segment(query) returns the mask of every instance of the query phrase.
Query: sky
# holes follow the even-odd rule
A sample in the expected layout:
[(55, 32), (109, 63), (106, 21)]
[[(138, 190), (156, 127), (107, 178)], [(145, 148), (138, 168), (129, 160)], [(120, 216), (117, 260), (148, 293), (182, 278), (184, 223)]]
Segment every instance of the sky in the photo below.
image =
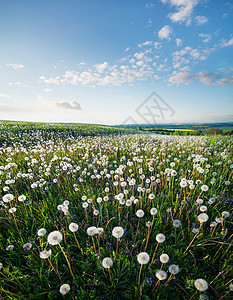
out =
[(109, 124), (145, 123), (228, 122), (233, 121), (233, 2), (229, 0), (81, 0), (0, 0), (0, 120), (12, 120), (50, 122), (67, 122)]

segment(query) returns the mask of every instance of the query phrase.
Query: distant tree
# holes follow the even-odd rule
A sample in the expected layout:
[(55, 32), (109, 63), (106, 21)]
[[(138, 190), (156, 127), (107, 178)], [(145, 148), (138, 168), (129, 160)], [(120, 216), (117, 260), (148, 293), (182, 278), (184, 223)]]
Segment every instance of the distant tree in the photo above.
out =
[(207, 135), (222, 134), (223, 134), (223, 131), (221, 129), (217, 128), (209, 128), (206, 132)]
[(136, 129), (137, 131), (141, 131), (142, 129), (142, 127), (141, 126), (137, 126)]

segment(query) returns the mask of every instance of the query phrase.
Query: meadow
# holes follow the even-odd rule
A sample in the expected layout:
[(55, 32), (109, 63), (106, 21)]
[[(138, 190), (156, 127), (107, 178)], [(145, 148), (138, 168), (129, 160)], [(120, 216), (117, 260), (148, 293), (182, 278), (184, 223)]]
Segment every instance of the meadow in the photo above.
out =
[(233, 156), (233, 138), (224, 136), (180, 136), (137, 133), (135, 130), (93, 125), (71, 124), (43, 124), (4, 122), (0, 123), (0, 183), (1, 187), (0, 208), (0, 299), (141, 299), (145, 300), (162, 299), (233, 299), (233, 263), (232, 248), (233, 226), (232, 218), (233, 198), (232, 190)]

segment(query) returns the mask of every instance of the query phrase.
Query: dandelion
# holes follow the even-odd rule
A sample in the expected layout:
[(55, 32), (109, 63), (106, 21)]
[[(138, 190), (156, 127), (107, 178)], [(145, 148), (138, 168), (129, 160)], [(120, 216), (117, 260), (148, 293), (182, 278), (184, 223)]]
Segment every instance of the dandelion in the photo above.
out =
[(142, 252), (138, 254), (137, 259), (140, 265), (141, 264), (146, 264), (148, 263), (150, 258), (148, 254), (146, 252)]
[(156, 236), (156, 241), (159, 243), (163, 243), (164, 242), (166, 238), (165, 237), (162, 233), (158, 234)]
[(18, 201), (22, 202), (26, 200), (26, 196), (25, 195), (21, 195), (18, 197)]
[(17, 209), (14, 207), (13, 207), (9, 209), (10, 214), (11, 213), (15, 213)]
[(102, 235), (104, 233), (104, 229), (100, 227), (98, 228), (96, 228), (96, 233), (100, 235)]
[(174, 264), (170, 265), (168, 269), (170, 273), (174, 275), (179, 273), (179, 266)]
[(87, 232), (88, 236), (94, 236), (96, 233), (97, 228), (94, 226), (87, 228)]
[(63, 284), (60, 288), (60, 290), (59, 290), (62, 295), (64, 295), (68, 293), (69, 293), (70, 289), (70, 285), (68, 284)]
[(40, 258), (45, 259), (49, 258), (51, 256), (52, 250), (50, 249), (48, 250), (44, 250), (40, 252)]
[(47, 232), (45, 228), (40, 228), (37, 233), (39, 237), (40, 236), (44, 236), (46, 233)]
[(140, 210), (137, 210), (136, 215), (139, 219), (140, 218), (144, 216), (144, 211), (142, 209), (138, 209)]
[(202, 191), (208, 191), (209, 189), (210, 188), (206, 185), (202, 185), (201, 188)]
[[(82, 203), (82, 206), (84, 209), (88, 207), (88, 203), (87, 202), (83, 202), (85, 203)], [(88, 200), (89, 200), (89, 199), (88, 198)]]
[(32, 248), (32, 244), (30, 242), (25, 244), (24, 243), (23, 248), (26, 250), (30, 250)]
[(195, 280), (194, 284), (197, 290), (202, 291), (206, 291), (208, 288), (208, 284), (206, 280), (202, 279), (199, 279)]
[(203, 223), (208, 221), (209, 217), (206, 213), (200, 213), (202, 214), (198, 215), (198, 219), (200, 223)]
[(7, 194), (2, 197), (3, 202), (7, 203), (13, 200), (14, 198), (15, 197), (11, 194)]
[(196, 202), (198, 204), (202, 204), (203, 203), (203, 199), (197, 199)]
[(208, 208), (204, 205), (200, 207), (200, 211), (203, 212), (205, 212), (207, 209)]
[(207, 295), (203, 294), (201, 294), (199, 299), (202, 300), (209, 300), (209, 297)]
[(177, 219), (173, 221), (173, 226), (177, 228), (181, 226), (181, 221)]
[(49, 234), (47, 238), (48, 243), (51, 245), (57, 245), (61, 242), (63, 238), (62, 234), (58, 231), (54, 231), (50, 233)]
[(160, 280), (165, 280), (167, 277), (167, 273), (165, 271), (161, 270), (157, 270), (155, 276), (156, 274), (156, 277)]
[(111, 258), (107, 257), (103, 259), (102, 263), (103, 267), (107, 269), (111, 267), (112, 267), (113, 263), (113, 260)]
[(7, 252), (8, 251), (12, 251), (14, 247), (14, 245), (10, 245), (6, 247)]
[(222, 215), (222, 217), (226, 218), (230, 217), (230, 213), (226, 211), (223, 211), (221, 215)]
[(94, 210), (93, 213), (95, 216), (99, 215), (99, 210)]
[(169, 256), (167, 254), (164, 254), (160, 255), (160, 261), (163, 263), (167, 263), (169, 260)]
[(118, 227), (114, 227), (112, 231), (112, 235), (116, 238), (121, 238), (122, 237), (124, 233), (124, 229), (120, 226), (116, 226)]
[(3, 265), (0, 261), (0, 271), (3, 267)]
[(150, 213), (152, 216), (157, 214), (157, 209), (155, 208), (151, 208)]
[(79, 225), (75, 223), (70, 223), (69, 228), (69, 229), (71, 232), (75, 232), (79, 229)]

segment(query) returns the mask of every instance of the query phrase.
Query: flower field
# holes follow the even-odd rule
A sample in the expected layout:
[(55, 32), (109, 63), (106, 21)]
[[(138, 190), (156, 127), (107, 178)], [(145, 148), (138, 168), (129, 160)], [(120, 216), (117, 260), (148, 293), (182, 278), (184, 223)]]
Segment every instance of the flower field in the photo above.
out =
[(233, 260), (232, 249), (233, 227), (232, 216), (233, 200), (232, 187), (233, 159), (233, 139), (228, 137), (199, 137), (171, 136), (151, 134), (130, 134), (134, 131), (101, 126), (73, 125), (9, 124), (5, 123), (1, 125), (0, 152), (0, 183), (1, 187), (0, 210), (0, 299), (163, 299), (233, 299)]

